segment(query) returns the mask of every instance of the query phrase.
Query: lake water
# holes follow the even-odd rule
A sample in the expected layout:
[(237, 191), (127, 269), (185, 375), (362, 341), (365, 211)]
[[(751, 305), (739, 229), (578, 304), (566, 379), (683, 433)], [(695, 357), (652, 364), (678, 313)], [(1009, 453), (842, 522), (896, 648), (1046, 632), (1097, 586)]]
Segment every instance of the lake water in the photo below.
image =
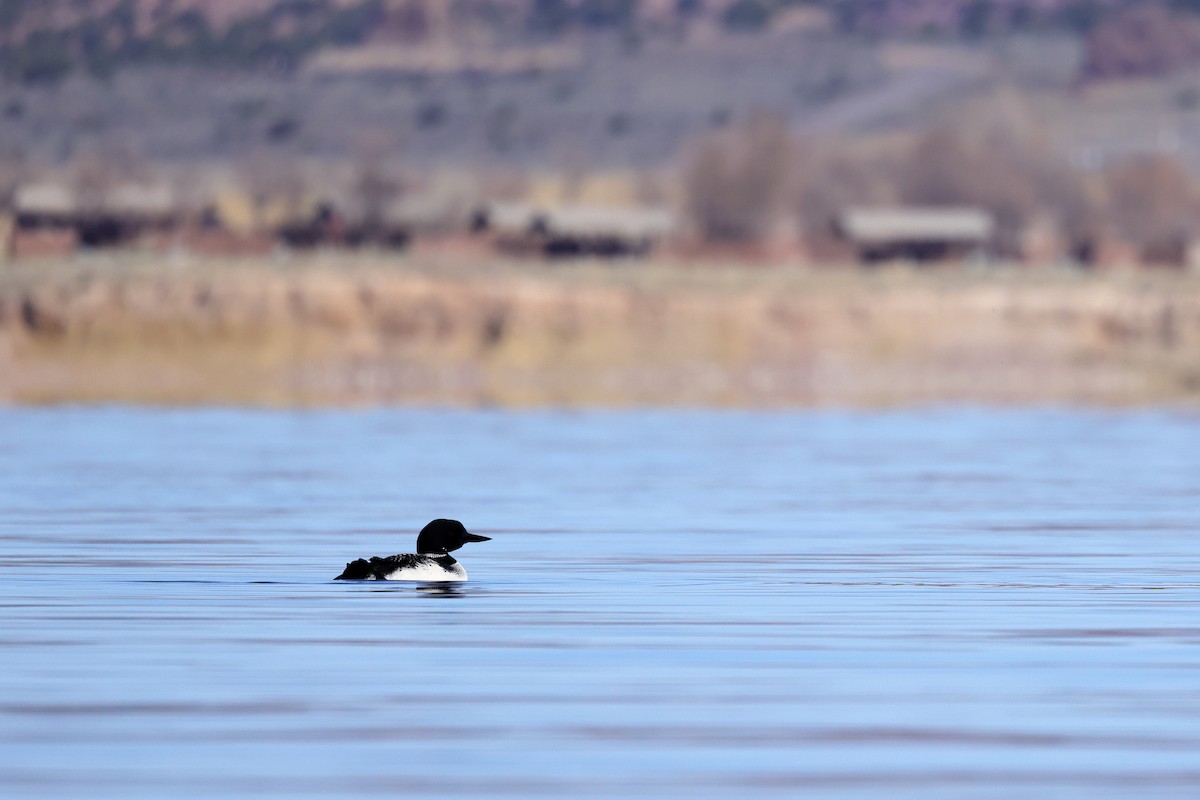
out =
[[(460, 797), (919, 798), (1196, 798), (1200, 788), (1200, 416), (1179, 412), (929, 410), (881, 413), (373, 411), (281, 412), (65, 408), (0, 410), (0, 796), (18, 798), (450, 796)], [(495, 539), (458, 552), (472, 579), (451, 592), (407, 584), (331, 582), (350, 558), (410, 551), (418, 527), (444, 515)]]

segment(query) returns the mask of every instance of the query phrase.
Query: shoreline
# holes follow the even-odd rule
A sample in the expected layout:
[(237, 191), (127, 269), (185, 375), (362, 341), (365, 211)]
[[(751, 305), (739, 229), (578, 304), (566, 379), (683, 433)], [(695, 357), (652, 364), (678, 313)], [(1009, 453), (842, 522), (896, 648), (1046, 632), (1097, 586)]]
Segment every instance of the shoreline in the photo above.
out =
[(460, 260), (339, 253), (229, 261), (176, 260), (126, 254), (0, 267), (0, 403), (13, 404), (71, 403), (186, 404), (291, 407), (406, 405), (531, 407), (868, 408), (944, 405), (1200, 406), (1200, 277), (1165, 273), (1101, 273), (1029, 268), (836, 270), (627, 262), (595, 264)]

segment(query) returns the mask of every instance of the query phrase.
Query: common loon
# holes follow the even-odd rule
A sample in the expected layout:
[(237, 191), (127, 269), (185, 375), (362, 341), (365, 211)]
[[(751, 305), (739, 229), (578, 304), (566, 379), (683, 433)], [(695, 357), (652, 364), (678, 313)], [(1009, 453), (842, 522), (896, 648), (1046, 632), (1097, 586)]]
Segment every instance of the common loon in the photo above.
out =
[(426, 525), (420, 532), (417, 539), (417, 554), (401, 554), (382, 558), (358, 559), (347, 564), (343, 573), (333, 580), (380, 580), (433, 582), (464, 581), (468, 578), (465, 569), (448, 552), (461, 548), (465, 543), (488, 541), (490, 537), (469, 533), (459, 520), (435, 519)]

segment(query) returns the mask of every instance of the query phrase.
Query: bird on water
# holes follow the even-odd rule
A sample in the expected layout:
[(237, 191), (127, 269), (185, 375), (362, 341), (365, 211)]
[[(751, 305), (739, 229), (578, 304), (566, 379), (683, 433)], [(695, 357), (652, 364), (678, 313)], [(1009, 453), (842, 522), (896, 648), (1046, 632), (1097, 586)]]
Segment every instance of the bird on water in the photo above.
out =
[(382, 558), (360, 559), (347, 563), (344, 571), (334, 580), (375, 580), (441, 582), (459, 582), (467, 580), (467, 573), (460, 563), (448, 554), (469, 542), (489, 541), (490, 537), (474, 534), (467, 531), (460, 521), (446, 519), (436, 519), (428, 523), (420, 532), (417, 539), (417, 554), (400, 554)]

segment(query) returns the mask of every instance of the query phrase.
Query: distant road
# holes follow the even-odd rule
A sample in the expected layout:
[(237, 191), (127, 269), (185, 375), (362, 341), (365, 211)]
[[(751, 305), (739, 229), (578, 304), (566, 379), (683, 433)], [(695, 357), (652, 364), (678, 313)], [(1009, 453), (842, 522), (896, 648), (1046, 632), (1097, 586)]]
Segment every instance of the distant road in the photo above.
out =
[(825, 135), (843, 132), (864, 132), (886, 126), (894, 126), (897, 122), (912, 123), (918, 115), (929, 111), (940, 102), (974, 91), (991, 79), (993, 75), (986, 60), (956, 58), (946, 65), (928, 64), (899, 69), (885, 82), (876, 88), (865, 89), (834, 103), (795, 114), (792, 121), (794, 129), (805, 134)]

